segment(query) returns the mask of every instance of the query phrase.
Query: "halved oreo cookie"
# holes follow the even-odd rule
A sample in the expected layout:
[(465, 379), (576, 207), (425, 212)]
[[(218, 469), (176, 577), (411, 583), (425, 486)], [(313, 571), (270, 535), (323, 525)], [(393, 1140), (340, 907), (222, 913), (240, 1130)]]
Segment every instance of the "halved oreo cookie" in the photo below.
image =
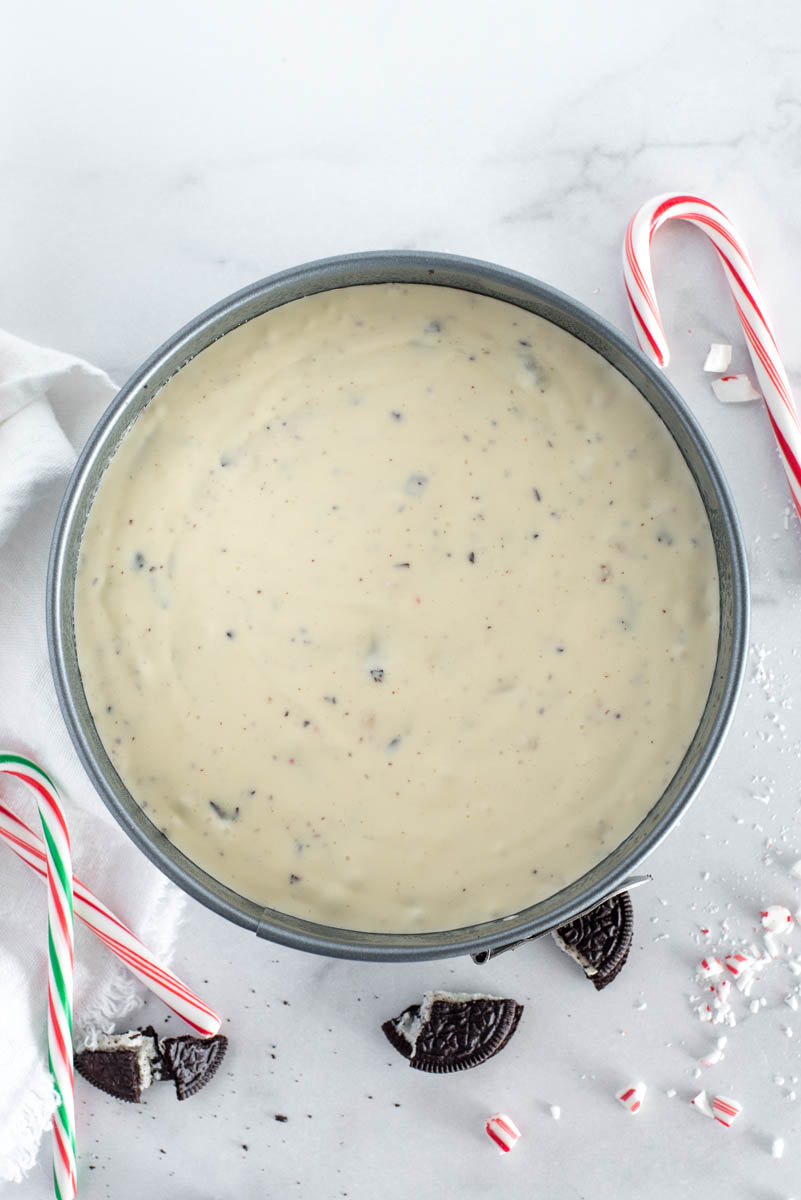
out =
[(410, 1006), (396, 1018), (389, 1020), (382, 1025), (383, 1032), (395, 1049), (408, 1059), (410, 1067), (432, 1073), (449, 1073), (477, 1066), (494, 1056), (508, 1043), (518, 1025), (524, 1007), (511, 999), (479, 995), (430, 992), (425, 995), (421, 1004)]
[(178, 1100), (183, 1100), (197, 1093), (215, 1074), (226, 1053), (229, 1039), (219, 1034), (211, 1038), (205, 1039), (187, 1035), (164, 1039), (161, 1043), (162, 1062), (161, 1067), (161, 1078), (174, 1080)]
[(626, 962), (633, 939), (633, 911), (629, 893), (623, 892), (603, 902), (591, 911), (560, 927), (552, 933), (559, 947), (581, 965), (587, 977), (591, 979), (596, 989), (601, 990), (614, 980)]
[(160, 1058), (157, 1035), (152, 1027), (127, 1033), (110, 1035), (104, 1034), (97, 1035), (87, 1048), (74, 1055), (74, 1069), (95, 1086), (110, 1095), (128, 1102), (140, 1102), (144, 1091), (159, 1075)]

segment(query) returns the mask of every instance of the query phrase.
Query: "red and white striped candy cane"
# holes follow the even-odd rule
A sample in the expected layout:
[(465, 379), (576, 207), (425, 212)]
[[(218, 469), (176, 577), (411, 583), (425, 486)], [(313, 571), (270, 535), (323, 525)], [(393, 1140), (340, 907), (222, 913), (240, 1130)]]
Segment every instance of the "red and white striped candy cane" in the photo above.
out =
[(731, 223), (720, 209), (699, 197), (670, 192), (654, 198), (642, 206), (631, 220), (625, 236), (623, 262), (625, 284), (639, 344), (644, 353), (661, 368), (669, 362), (669, 350), (655, 294), (649, 247), (655, 233), (667, 220), (678, 218), (690, 222), (705, 233), (715, 248), (730, 286), (765, 402), (769, 419), (778, 443), (796, 509), (801, 517), (801, 421), (747, 251)]
[[(73, 876), (74, 912), (119, 959), (159, 998), (202, 1036), (212, 1036), (218, 1032), (221, 1024), (220, 1017), (171, 972), (161, 965), (133, 932), (77, 878)], [(46, 875), (46, 863), (43, 843), (27, 825), (4, 805), (0, 803), (0, 836), (20, 858), (41, 875)]]
[(72, 1029), (73, 973), (73, 910), (93, 931), (155, 994), (202, 1035), (211, 1036), (218, 1032), (221, 1019), (176, 977), (160, 965), (139, 939), (72, 874), (69, 834), (54, 782), (36, 764), (18, 754), (0, 753), (0, 771), (24, 781), (36, 792), (44, 836), (44, 842), (7, 807), (0, 805), (0, 836), (30, 866), (46, 879), (48, 886), (48, 1047), (49, 1067), (56, 1095), (56, 1107), (52, 1123), (54, 1139), (54, 1189), (57, 1200), (74, 1200), (76, 1193), (76, 1153)]
[(0, 770), (24, 781), (36, 792), (46, 850), (43, 855), (48, 889), (48, 1047), (49, 1068), (56, 1096), (56, 1106), (52, 1120), (54, 1189), (57, 1200), (74, 1200), (76, 1193), (76, 1156), (72, 1038), (73, 959), (73, 903), (71, 857), (69, 835), (53, 782), (35, 764), (20, 756), (2, 753), (0, 757)]

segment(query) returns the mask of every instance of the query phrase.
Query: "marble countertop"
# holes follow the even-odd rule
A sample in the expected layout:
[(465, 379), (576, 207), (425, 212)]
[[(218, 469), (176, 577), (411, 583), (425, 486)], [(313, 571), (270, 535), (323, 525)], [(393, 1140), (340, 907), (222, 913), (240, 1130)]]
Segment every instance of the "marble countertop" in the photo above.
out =
[[(301, 261), (357, 249), (403, 247), (449, 251), (492, 260), (532, 274), (573, 295), (630, 334), (619, 265), (622, 230), (639, 203), (664, 190), (694, 190), (724, 207), (748, 240), (795, 386), (801, 381), (796, 278), (801, 269), (801, 17), (797, 4), (672, 5), (565, 3), (345, 0), (337, 5), (153, 0), (108, 9), (95, 0), (41, 7), (7, 0), (1, 100), (13, 119), (0, 122), (0, 327), (91, 359), (121, 380), (170, 333), (207, 305), (250, 281)], [(768, 1002), (757, 1014), (738, 995), (736, 1028), (701, 1025), (689, 1001), (701, 948), (750, 941), (765, 902), (801, 906), (801, 885), (788, 870), (801, 855), (798, 633), (801, 628), (801, 538), (764, 413), (757, 404), (723, 408), (700, 369), (711, 341), (734, 343), (734, 369), (748, 369), (742, 336), (713, 253), (694, 230), (669, 228), (658, 236), (654, 263), (673, 354), (670, 375), (708, 432), (732, 487), (748, 547), (753, 591), (752, 652), (737, 717), (713, 773), (680, 826), (647, 862), (654, 882), (635, 893), (636, 944), (628, 966), (600, 995), (547, 938), (480, 968), (467, 959), (394, 967), (324, 960), (260, 943), (190, 901), (175, 967), (225, 1013), (232, 1048), (219, 1077), (201, 1095), (179, 1106), (165, 1087), (136, 1108), (80, 1088), (82, 1197), (216, 1199), (238, 1196), (401, 1200), (410, 1196), (615, 1197), (629, 1192), (660, 1200), (712, 1188), (729, 1197), (780, 1200), (801, 1192), (801, 1016), (783, 1001), (798, 983), (779, 965), (754, 991)], [(527, 1005), (520, 1031), (501, 1056), (475, 1071), (441, 1078), (410, 1071), (382, 1038), (379, 1024), (433, 987), (511, 994)], [(739, 1099), (746, 1111), (730, 1131), (700, 1117), (687, 1102), (701, 1086)], [(482, 1131), (484, 1119), (497, 1109), (510, 1113), (525, 1133), (515, 1152), (501, 1161)], [(641, 1078), (650, 1088), (643, 1112), (631, 1119), (613, 1099), (619, 1087)], [(48, 1154), (16, 1194), (27, 1199), (49, 1195)], [(697, 1063), (721, 1031), (729, 1036), (724, 1061), (704, 1069)], [(770, 1156), (775, 1137), (786, 1139), (784, 1159)], [(143, 1015), (164, 1024), (155, 1004)]]

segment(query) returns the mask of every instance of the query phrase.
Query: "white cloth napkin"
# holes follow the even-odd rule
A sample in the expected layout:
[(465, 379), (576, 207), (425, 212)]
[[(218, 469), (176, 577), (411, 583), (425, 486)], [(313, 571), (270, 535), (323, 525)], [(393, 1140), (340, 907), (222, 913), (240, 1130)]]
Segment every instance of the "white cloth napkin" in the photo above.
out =
[[(116, 390), (107, 374), (78, 359), (33, 345), (0, 331), (0, 747), (37, 760), (59, 785), (70, 826), (75, 873), (162, 958), (169, 958), (184, 898), (125, 837), (94, 792), (76, 757), (61, 717), (49, 671), (45, 629), (45, 579), (49, 545), (57, 509), (79, 448)], [(0, 842), (0, 1181), (19, 1181), (34, 1162), (54, 1107), (46, 1056), (46, 898), (44, 882)], [(138, 1006), (142, 985), (77, 921), (74, 1011), (76, 1043), (93, 1029), (109, 1029)], [(32, 795), (23, 784), (0, 774), (0, 798), (40, 835), (41, 829)]]

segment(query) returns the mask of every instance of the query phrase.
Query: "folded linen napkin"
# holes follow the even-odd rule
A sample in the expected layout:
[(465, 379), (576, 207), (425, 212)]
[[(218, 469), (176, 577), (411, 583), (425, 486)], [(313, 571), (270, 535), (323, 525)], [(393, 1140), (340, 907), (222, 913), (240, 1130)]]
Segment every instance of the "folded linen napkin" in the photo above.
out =
[[(45, 579), (50, 540), (57, 510), (78, 450), (117, 389), (105, 373), (78, 359), (33, 345), (0, 330), (0, 747), (38, 760), (60, 787), (70, 828), (75, 872), (123, 919), (161, 960), (169, 958), (184, 898), (125, 837), (94, 792), (74, 752), (59, 711), (49, 669), (45, 630)], [(19, 1181), (34, 1163), (54, 1106), (46, 1054), (46, 890), (41, 879), (0, 843), (0, 1009), (4, 1019), (0, 1043), (0, 1181)], [(76, 1043), (93, 1030), (109, 1028), (139, 1005), (141, 986), (80, 922), (76, 922), (74, 1011)], [(39, 819), (27, 787), (2, 776), (0, 797), (38, 833)]]

